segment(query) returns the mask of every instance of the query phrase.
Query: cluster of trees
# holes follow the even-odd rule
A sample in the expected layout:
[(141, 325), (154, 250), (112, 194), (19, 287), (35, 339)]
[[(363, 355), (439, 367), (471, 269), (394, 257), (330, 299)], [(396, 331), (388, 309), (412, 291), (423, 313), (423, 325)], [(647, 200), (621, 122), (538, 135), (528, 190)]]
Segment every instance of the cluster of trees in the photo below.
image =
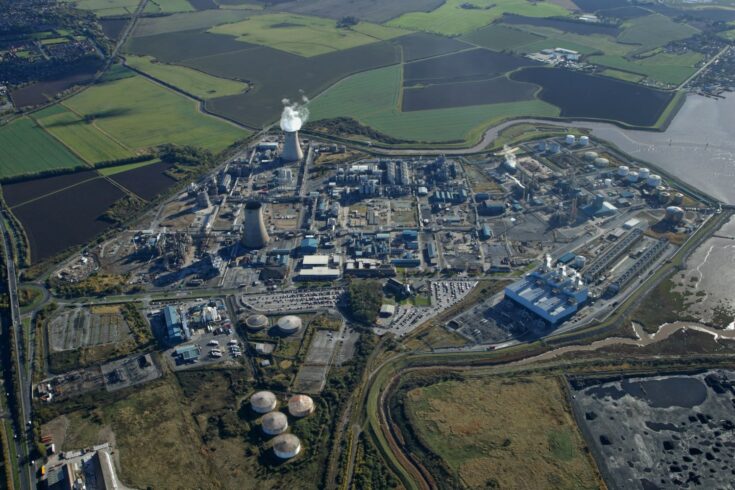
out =
[(153, 338), (152, 333), (147, 321), (143, 317), (134, 304), (130, 303), (126, 303), (121, 308), (121, 313), (132, 333), (138, 347), (142, 347), (152, 342)]
[(376, 280), (352, 280), (348, 287), (348, 315), (355, 321), (362, 324), (367, 325), (374, 323), (379, 313), (383, 300), (383, 291), (381, 283)]
[(117, 200), (103, 215), (102, 219), (112, 223), (119, 224), (123, 223), (127, 220), (136, 215), (145, 205), (144, 201), (131, 195), (127, 195)]
[(188, 145), (184, 146), (180, 146), (171, 144), (167, 144), (159, 147), (159, 158), (164, 162), (190, 166), (209, 165), (214, 162), (214, 156), (212, 152), (204, 149)]
[(336, 24), (337, 28), (346, 28), (351, 27), (356, 25), (360, 22), (359, 19), (353, 16), (346, 16), (339, 19)]
[(307, 123), (304, 129), (314, 131), (340, 135), (345, 136), (360, 136), (384, 143), (391, 144), (416, 143), (416, 141), (396, 138), (389, 136), (361, 123), (354, 119), (349, 117), (336, 117), (338, 118), (326, 119)]

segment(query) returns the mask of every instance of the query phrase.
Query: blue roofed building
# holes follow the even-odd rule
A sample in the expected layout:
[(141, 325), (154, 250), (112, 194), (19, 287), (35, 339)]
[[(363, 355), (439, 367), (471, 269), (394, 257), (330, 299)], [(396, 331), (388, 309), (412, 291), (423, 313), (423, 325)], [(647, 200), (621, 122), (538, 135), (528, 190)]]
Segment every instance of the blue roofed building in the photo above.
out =
[(164, 307), (162, 312), (166, 330), (166, 335), (169, 341), (174, 342), (182, 342), (189, 339), (191, 335), (185, 318), (182, 318), (177, 309), (171, 306)]
[(318, 242), (316, 238), (312, 237), (308, 237), (303, 239), (302, 239), (300, 243), (299, 250), (302, 254), (307, 255), (316, 253), (318, 246)]
[(521, 279), (505, 288), (505, 297), (513, 301), (551, 324), (557, 324), (576, 313), (588, 297), (589, 290), (578, 273), (562, 264), (555, 268), (551, 268), (551, 259), (548, 255), (544, 264)]
[(408, 242), (412, 241), (416, 241), (418, 238), (418, 231), (414, 230), (404, 230), (402, 233), (402, 240)]

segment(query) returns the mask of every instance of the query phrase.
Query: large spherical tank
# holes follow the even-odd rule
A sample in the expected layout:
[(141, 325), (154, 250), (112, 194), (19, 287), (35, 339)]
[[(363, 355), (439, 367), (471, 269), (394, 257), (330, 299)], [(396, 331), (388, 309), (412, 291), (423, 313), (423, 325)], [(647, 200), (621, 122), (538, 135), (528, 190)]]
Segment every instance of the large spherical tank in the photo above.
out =
[(267, 327), (268, 323), (268, 319), (265, 315), (259, 314), (249, 315), (245, 320), (245, 323), (248, 329), (256, 331), (261, 330)]
[(276, 456), (282, 459), (289, 459), (299, 454), (301, 447), (300, 440), (294, 434), (282, 434), (273, 439), (273, 449)]
[(627, 166), (619, 166), (617, 172), (619, 176), (624, 177), (628, 175), (629, 171), (629, 167)]
[(647, 181), (647, 185), (651, 187), (657, 187), (661, 185), (662, 179), (660, 175), (655, 174), (651, 174), (648, 178)]
[(288, 423), (286, 415), (281, 412), (277, 412), (273, 411), (268, 413), (262, 417), (261, 425), (264, 433), (268, 435), (277, 435), (285, 432), (288, 428)]
[(302, 320), (297, 316), (293, 315), (289, 315), (280, 318), (277, 323), (279, 330), (286, 334), (293, 334), (297, 332), (301, 329), (302, 325)]
[(310, 414), (314, 411), (314, 403), (312, 398), (306, 395), (294, 395), (289, 399), (288, 404), (288, 409), (290, 414), (295, 417), (304, 417)]
[(251, 406), (254, 411), (258, 413), (266, 413), (271, 411), (275, 409), (277, 404), (277, 400), (275, 395), (269, 391), (260, 391), (252, 395), (250, 399)]
[(594, 165), (598, 167), (607, 167), (609, 164), (609, 160), (606, 158), (599, 157), (601, 158), (596, 158), (594, 161)]
[(666, 208), (666, 214), (665, 216), (666, 220), (676, 223), (681, 222), (684, 217), (684, 210), (677, 206), (670, 206)]
[(588, 151), (584, 153), (584, 159), (588, 161), (593, 161), (600, 156), (599, 155), (597, 152), (592, 151)]

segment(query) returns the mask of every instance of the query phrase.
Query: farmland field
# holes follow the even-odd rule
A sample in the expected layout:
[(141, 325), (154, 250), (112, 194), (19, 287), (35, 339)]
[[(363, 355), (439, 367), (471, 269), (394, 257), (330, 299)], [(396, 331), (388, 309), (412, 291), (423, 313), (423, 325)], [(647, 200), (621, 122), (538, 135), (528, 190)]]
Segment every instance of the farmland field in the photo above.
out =
[(441, 6), (444, 0), (352, 0), (348, 2), (344, 0), (294, 0), (285, 2), (275, 2), (270, 8), (299, 14), (338, 19), (347, 16), (356, 15), (362, 20), (369, 22), (382, 23), (408, 12), (416, 12), (420, 11), (429, 12)]
[(160, 160), (151, 158), (151, 160), (133, 163), (119, 165), (108, 167), (100, 168), (97, 172), (101, 175), (107, 177), (120, 173), (125, 172), (150, 165), (160, 162)]
[(509, 14), (511, 15), (504, 15), (502, 19), (503, 23), (511, 25), (526, 25), (546, 27), (555, 29), (562, 32), (568, 32), (580, 35), (590, 35), (595, 34), (615, 37), (620, 33), (620, 29), (615, 26), (607, 24), (578, 21), (571, 19), (566, 20), (557, 18), (535, 18)]
[(134, 153), (97, 129), (93, 123), (86, 122), (69, 110), (58, 111), (63, 105), (57, 105), (34, 114), (33, 116), (41, 126), (88, 163), (115, 160), (131, 157)]
[(102, 29), (105, 35), (110, 39), (117, 40), (122, 32), (129, 21), (129, 19), (124, 19), (101, 19), (99, 22)]
[(125, 15), (134, 12), (139, 2), (138, 0), (77, 0), (75, 3), (76, 7), (83, 10), (92, 10), (100, 17), (120, 15)]
[(404, 64), (404, 85), (408, 86), (492, 78), (523, 66), (531, 66), (539, 63), (512, 55), (497, 53), (484, 49), (476, 49)]
[(28, 118), (24, 117), (0, 127), (0, 177), (7, 177), (15, 175), (35, 173), (47, 170), (65, 168), (70, 168), (83, 165), (82, 161), (56, 140)]
[(405, 14), (400, 17), (389, 22), (388, 25), (413, 30), (438, 33), (449, 36), (465, 34), (485, 26), (506, 13), (512, 13), (532, 17), (566, 16), (570, 13), (564, 8), (550, 2), (544, 2), (532, 3), (525, 0), (476, 0), (470, 4), (461, 0), (447, 0), (442, 6), (430, 12), (414, 12)]
[(144, 148), (167, 143), (195, 145), (215, 151), (223, 149), (237, 140), (247, 135), (247, 132), (209, 116), (199, 113), (195, 102), (140, 77), (136, 76), (94, 86), (67, 100), (65, 104), (77, 113), (94, 118), (96, 126), (130, 148)]
[(467, 488), (553, 488), (598, 489), (601, 484), (597, 471), (570, 411), (559, 378), (535, 376), (528, 378), (484, 378), (461, 381), (446, 381), (409, 391), (406, 395), (406, 411), (411, 425), (419, 440), (441, 459)]
[(20, 204), (78, 184), (87, 180), (98, 177), (98, 174), (93, 170), (86, 170), (84, 171), (18, 182), (3, 185), (2, 190), (3, 196), (6, 202), (11, 208)]
[(57, 94), (67, 90), (75, 86), (89, 83), (101, 65), (101, 60), (90, 63), (86, 62), (74, 68), (68, 75), (61, 79), (38, 82), (16, 89), (11, 90), (11, 94), (14, 102), (17, 107), (25, 107), (38, 105), (46, 103), (50, 100)]
[(408, 140), (430, 142), (474, 142), (479, 138), (482, 130), (492, 124), (509, 118), (532, 115), (543, 116), (556, 116), (559, 112), (558, 108), (537, 100), (501, 104), (407, 112), (400, 112), (399, 107), (401, 84), (401, 66), (392, 66), (355, 75), (340, 82), (312, 101), (310, 106), (313, 120), (341, 117), (353, 117), (366, 125), (391, 136)]
[(248, 88), (247, 83), (215, 77), (199, 71), (186, 67), (161, 63), (150, 57), (126, 56), (126, 64), (156, 79), (173, 86), (197, 98), (206, 99), (242, 93)]
[(500, 24), (492, 24), (462, 37), (468, 41), (489, 49), (496, 51), (500, 51), (518, 47), (543, 39), (542, 36)]
[(472, 48), (473, 46), (456, 39), (425, 33), (420, 32), (396, 38), (392, 41), (402, 48), (404, 61), (412, 61), (428, 57), (441, 55)]
[(193, 30), (154, 35), (130, 39), (126, 46), (128, 52), (140, 56), (149, 55), (164, 63), (175, 63), (187, 59), (195, 59), (237, 51), (262, 48), (261, 46), (240, 42), (230, 36), (219, 35)]
[(539, 90), (538, 86), (532, 84), (515, 82), (505, 77), (501, 77), (489, 80), (485, 80), (449, 83), (424, 86), (417, 88), (408, 88), (403, 91), (402, 111), (415, 111), (453, 107), (457, 107), (533, 100), (535, 93)]
[(700, 54), (693, 51), (683, 55), (678, 55), (666, 53), (660, 53), (642, 60), (630, 61), (621, 57), (611, 56), (593, 56), (589, 58), (589, 62), (619, 70), (639, 74), (660, 82), (676, 85), (684, 81), (696, 71), (696, 66), (704, 57)]
[(142, 166), (122, 172), (114, 174), (111, 178), (116, 182), (144, 199), (150, 200), (176, 183), (177, 182), (163, 173), (174, 165), (170, 163), (158, 162), (151, 164)]
[(534, 83), (543, 87), (539, 95), (541, 99), (560, 108), (562, 116), (618, 121), (625, 124), (636, 126), (654, 126), (672, 99), (674, 94), (631, 83), (565, 70), (559, 70), (543, 67), (535, 68), (525, 68), (511, 75), (511, 79)]
[(406, 34), (405, 30), (361, 22), (349, 28), (338, 28), (333, 20), (291, 14), (281, 13), (254, 16), (237, 23), (220, 25), (209, 30), (213, 33), (233, 36), (242, 41), (267, 46), (302, 56), (314, 56), (373, 43), (378, 41), (391, 39)]
[(90, 180), (70, 188), (12, 208), (13, 213), (21, 223), (30, 242), (31, 258), (34, 263), (54, 255), (72, 246), (88, 243), (93, 237), (110, 227), (113, 224), (100, 218), (115, 201), (123, 197), (124, 193), (108, 181), (99, 178)]
[(141, 18), (136, 25), (133, 34), (134, 37), (139, 37), (184, 31), (209, 28), (221, 24), (237, 22), (250, 16), (252, 13), (245, 10), (204, 10), (204, 11), (181, 13), (160, 17)]
[(652, 15), (629, 20), (626, 24), (626, 29), (617, 37), (620, 42), (640, 45), (644, 48), (651, 49), (656, 47), (663, 46), (672, 41), (688, 38), (700, 32), (698, 29), (685, 24), (678, 23), (666, 16), (659, 14)]

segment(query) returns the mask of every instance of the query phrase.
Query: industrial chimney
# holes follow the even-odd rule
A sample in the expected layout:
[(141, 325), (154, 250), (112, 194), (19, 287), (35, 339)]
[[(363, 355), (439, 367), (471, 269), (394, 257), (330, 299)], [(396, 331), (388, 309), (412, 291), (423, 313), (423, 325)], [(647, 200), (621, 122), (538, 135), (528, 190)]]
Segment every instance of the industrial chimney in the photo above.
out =
[(262, 248), (269, 242), (269, 236), (266, 229), (262, 213), (262, 203), (255, 201), (248, 201), (245, 206), (244, 226), (241, 241), (242, 245), (249, 249), (257, 249)]
[(289, 162), (302, 160), (304, 156), (298, 137), (298, 131), (285, 131), (285, 141), (283, 146), (283, 150), (280, 156), (283, 161)]

